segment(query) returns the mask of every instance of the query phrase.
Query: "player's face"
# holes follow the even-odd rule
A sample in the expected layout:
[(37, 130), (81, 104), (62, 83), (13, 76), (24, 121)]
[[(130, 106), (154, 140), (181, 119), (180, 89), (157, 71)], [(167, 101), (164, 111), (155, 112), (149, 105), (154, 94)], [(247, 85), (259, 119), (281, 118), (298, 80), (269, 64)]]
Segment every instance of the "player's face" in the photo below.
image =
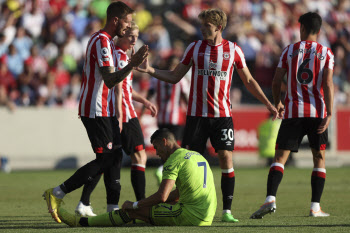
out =
[(127, 50), (128, 50), (134, 47), (138, 39), (139, 35), (139, 30), (135, 29), (133, 30), (127, 30), (123, 38), (121, 38), (122, 42), (125, 46)]
[(206, 40), (210, 40), (215, 38), (218, 31), (216, 26), (208, 21), (202, 20), (201, 23), (201, 27), (200, 29), (204, 39)]
[(156, 150), (156, 154), (160, 157), (163, 162), (165, 162), (167, 158), (166, 148), (164, 144), (164, 141), (161, 140), (157, 140), (153, 142), (154, 149)]
[(132, 18), (132, 14), (128, 14), (126, 17), (119, 19), (116, 25), (116, 35), (119, 37), (123, 37), (128, 29), (130, 29)]

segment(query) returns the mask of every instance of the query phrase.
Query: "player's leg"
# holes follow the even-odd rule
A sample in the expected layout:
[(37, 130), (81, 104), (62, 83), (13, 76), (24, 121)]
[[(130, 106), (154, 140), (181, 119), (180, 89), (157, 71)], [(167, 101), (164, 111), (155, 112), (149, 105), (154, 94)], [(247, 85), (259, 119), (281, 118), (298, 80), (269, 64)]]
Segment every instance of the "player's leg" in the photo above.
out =
[(276, 142), (276, 147), (275, 156), (271, 165), (270, 168), (267, 181), (267, 189), (266, 198), (264, 204), (255, 212), (249, 217), (253, 219), (258, 219), (263, 218), (263, 216), (269, 213), (275, 212), (276, 208), (276, 196), (278, 188), (282, 180), (284, 171), (284, 166), (288, 158), (291, 151), (297, 152), (301, 141), (305, 133), (303, 127), (302, 120), (298, 119), (288, 119), (282, 121)]
[(134, 152), (131, 156), (132, 165), (131, 166), (131, 181), (135, 194), (137, 202), (138, 201), (145, 198), (145, 187), (146, 183), (145, 176), (145, 169), (147, 160), (147, 156), (145, 150), (143, 149), (144, 150)]
[(137, 200), (145, 199), (145, 187), (146, 183), (145, 176), (145, 172), (147, 157), (144, 147), (145, 149), (144, 139), (141, 127), (138, 118), (132, 118), (127, 122), (123, 124), (123, 129), (121, 134), (122, 136), (122, 143), (124, 151), (131, 157), (131, 181), (135, 194)]
[(317, 129), (322, 120), (323, 119), (310, 119), (309, 125), (315, 126), (309, 131), (311, 131), (308, 137), (313, 156), (313, 163), (314, 165), (311, 178), (312, 197), (311, 200), (310, 213), (309, 215), (313, 217), (326, 217), (331, 215), (322, 211), (320, 206), (320, 202), (324, 187), (326, 177), (325, 160), (325, 153), (326, 145), (328, 141), (328, 130), (321, 134), (317, 134)]
[(87, 217), (91, 216), (95, 216), (97, 215), (93, 213), (93, 210), (90, 201), (90, 197), (93, 191), (97, 185), (100, 179), (102, 174), (98, 175), (93, 179), (84, 185), (82, 193), (80, 200), (75, 210), (75, 213), (81, 216), (87, 216)]
[(56, 222), (60, 223), (61, 222), (57, 214), (57, 211), (65, 195), (79, 188), (86, 183), (101, 173), (101, 169), (103, 165), (104, 161), (104, 154), (99, 154), (96, 159), (92, 161), (80, 168), (69, 178), (60, 185), (50, 189), (46, 190), (43, 195), (45, 200), (46, 200), (49, 211)]
[(104, 174), (104, 181), (106, 190), (107, 200), (107, 212), (108, 212), (119, 209), (118, 202), (119, 204), (120, 192), (121, 188), (120, 179), (120, 174), (122, 162), (122, 156), (123, 156), (121, 148), (115, 150), (113, 154), (110, 155), (108, 159), (109, 163), (105, 165), (102, 169), (102, 170)]
[(222, 118), (209, 119), (210, 125), (208, 129), (209, 130), (210, 138), (211, 143), (215, 150), (218, 154), (219, 164), (222, 172), (221, 175), (221, 186), (223, 201), (223, 210), (222, 221), (227, 222), (238, 222), (238, 220), (233, 217), (231, 211), (232, 201), (234, 193), (235, 181), (235, 176), (232, 159), (232, 152), (234, 149), (234, 137), (233, 122), (231, 117), (224, 117)]

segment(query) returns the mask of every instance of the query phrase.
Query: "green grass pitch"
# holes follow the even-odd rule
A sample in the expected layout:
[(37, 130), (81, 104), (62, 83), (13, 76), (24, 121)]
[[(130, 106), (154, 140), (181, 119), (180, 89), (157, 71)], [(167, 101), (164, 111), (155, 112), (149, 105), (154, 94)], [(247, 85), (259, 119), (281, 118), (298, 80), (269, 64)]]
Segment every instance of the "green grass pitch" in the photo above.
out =
[[(261, 205), (265, 197), (268, 168), (244, 168), (235, 170), (236, 178), (236, 185), (232, 208), (233, 215), (241, 221), (235, 224), (220, 222), (222, 208), (220, 184), (221, 174), (219, 167), (213, 167), (218, 199), (218, 207), (212, 227), (156, 227), (149, 225), (129, 225), (117, 228), (69, 228), (64, 224), (58, 224), (54, 222), (47, 210), (45, 202), (41, 196), (45, 189), (58, 185), (71, 175), (75, 170), (37, 171), (31, 171), (13, 172), (9, 174), (0, 173), (0, 232), (128, 232), (140, 232), (144, 233), (155, 232), (238, 232), (350, 232), (350, 168), (328, 168), (325, 187), (321, 202), (322, 209), (332, 215), (327, 218), (312, 218), (308, 217), (311, 195), (311, 169), (285, 168), (284, 177), (278, 191), (277, 200), (277, 212), (266, 216), (260, 220), (252, 220), (248, 217)], [(91, 198), (92, 205), (96, 214), (102, 213), (106, 210), (104, 185), (102, 178)], [(134, 195), (130, 180), (130, 168), (123, 168), (121, 176), (122, 191), (120, 201), (120, 205), (127, 199), (134, 201)], [(155, 168), (148, 167), (146, 171), (146, 194), (149, 195), (156, 191), (158, 187), (154, 174)], [(65, 197), (65, 208), (73, 213), (81, 193), (81, 188)]]

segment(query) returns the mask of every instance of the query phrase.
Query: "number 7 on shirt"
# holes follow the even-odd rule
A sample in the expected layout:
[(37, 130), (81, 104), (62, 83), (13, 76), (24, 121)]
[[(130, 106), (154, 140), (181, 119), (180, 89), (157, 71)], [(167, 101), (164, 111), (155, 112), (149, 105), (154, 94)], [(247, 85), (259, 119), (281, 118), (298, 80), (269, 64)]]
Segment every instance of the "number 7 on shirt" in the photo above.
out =
[(198, 167), (199, 167), (203, 166), (204, 168), (204, 179), (203, 188), (206, 188), (206, 184), (207, 172), (207, 167), (206, 162), (198, 162), (197, 165), (198, 163)]

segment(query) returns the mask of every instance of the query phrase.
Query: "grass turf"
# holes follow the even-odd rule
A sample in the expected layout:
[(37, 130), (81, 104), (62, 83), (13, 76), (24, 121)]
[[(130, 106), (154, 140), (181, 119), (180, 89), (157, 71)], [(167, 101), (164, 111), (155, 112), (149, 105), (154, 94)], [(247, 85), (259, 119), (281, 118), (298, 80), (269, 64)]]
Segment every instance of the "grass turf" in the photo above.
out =
[[(220, 183), (221, 173), (219, 167), (213, 167), (218, 200), (218, 207), (212, 227), (156, 227), (149, 225), (129, 225), (118, 228), (69, 228), (64, 224), (58, 224), (52, 220), (47, 210), (46, 204), (41, 195), (48, 188), (56, 186), (73, 174), (74, 170), (39, 171), (31, 171), (13, 172), (9, 174), (0, 173), (0, 232), (113, 232), (117, 231), (122, 232), (189, 232), (281, 232), (350, 232), (350, 216), (349, 212), (350, 202), (350, 168), (327, 168), (327, 177), (324, 191), (321, 202), (322, 209), (332, 215), (326, 218), (312, 218), (308, 217), (311, 196), (311, 169), (286, 168), (283, 180), (278, 190), (277, 203), (277, 210), (274, 214), (265, 216), (264, 219), (256, 220), (249, 219), (250, 215), (263, 203), (265, 197), (268, 168), (246, 169), (235, 169), (236, 179), (236, 185), (232, 208), (233, 216), (239, 219), (240, 223), (224, 223), (220, 221), (222, 208)], [(92, 205), (96, 214), (102, 213), (106, 210), (104, 185), (102, 178), (91, 198)], [(122, 191), (120, 201), (120, 205), (126, 200), (135, 200), (130, 180), (130, 168), (123, 168), (121, 176)], [(156, 168), (146, 168), (146, 196), (154, 193), (158, 187), (154, 173)], [(64, 197), (65, 209), (73, 213), (81, 194), (81, 188)]]

